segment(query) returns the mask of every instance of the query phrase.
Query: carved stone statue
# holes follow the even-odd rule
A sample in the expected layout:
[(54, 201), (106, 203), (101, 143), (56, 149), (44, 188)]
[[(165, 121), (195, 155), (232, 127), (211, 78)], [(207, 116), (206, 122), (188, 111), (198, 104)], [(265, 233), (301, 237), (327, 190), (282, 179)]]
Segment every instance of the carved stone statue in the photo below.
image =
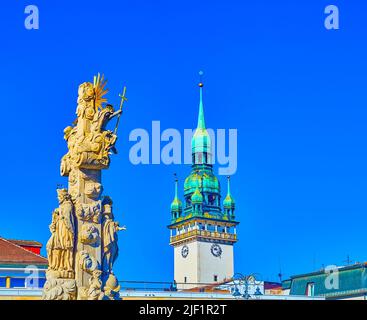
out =
[(55, 209), (52, 216), (52, 222), (50, 226), (51, 236), (46, 246), (49, 259), (49, 269), (62, 276), (66, 278), (73, 278), (74, 274), (73, 266), (75, 235), (75, 223), (73, 203), (72, 203), (71, 198), (66, 189), (57, 189), (59, 204), (59, 208)]
[(66, 277), (73, 277), (74, 272), (73, 269), (74, 250), (75, 234), (74, 207), (71, 198), (66, 189), (58, 189), (57, 192), (58, 192), (59, 208), (59, 215), (56, 233), (58, 234), (57, 239), (58, 237), (61, 254), (60, 257), (59, 270), (67, 272)]
[(59, 267), (61, 256), (60, 245), (60, 241), (58, 236), (58, 232), (55, 232), (58, 230), (59, 216), (59, 210), (55, 209), (52, 214), (52, 222), (50, 226), (51, 236), (48, 242), (47, 243), (46, 247), (49, 263), (49, 270), (52, 270), (57, 271)]
[[(61, 158), (60, 172), (62, 176), (68, 177), (68, 189), (57, 189), (59, 203), (59, 207), (52, 212), (52, 221), (50, 227), (51, 235), (46, 247), (49, 261), (49, 267), (46, 275), (47, 279), (43, 294), (43, 299), (52, 300), (66, 300), (83, 299), (88, 300), (119, 299), (119, 288), (118, 281), (112, 270), (113, 265), (118, 255), (117, 231), (126, 229), (115, 222), (112, 212), (112, 199), (105, 197), (102, 202), (103, 187), (101, 183), (101, 170), (108, 168), (110, 163), (110, 154), (116, 153), (115, 144), (117, 140), (117, 129), (125, 97), (126, 87), (121, 97), (120, 109), (116, 113), (111, 105), (106, 103), (104, 96), (107, 92), (105, 88), (106, 82), (99, 74), (94, 79), (94, 83), (86, 82), (79, 86), (76, 113), (77, 118), (72, 125), (68, 126), (64, 129), (64, 138), (67, 144), (68, 152)], [(116, 115), (118, 118), (114, 131), (108, 130), (107, 125)]]
[(120, 227), (118, 222), (115, 222), (112, 210), (112, 205), (113, 203), (110, 197), (105, 197), (103, 201), (103, 264), (102, 262), (103, 269), (107, 274), (112, 272), (113, 265), (116, 260), (118, 256), (118, 236), (117, 232), (122, 230), (126, 230), (126, 227)]
[(117, 115), (121, 114), (122, 110), (115, 112), (112, 106), (108, 104), (102, 108), (102, 102), (107, 101), (101, 97), (108, 91), (104, 90), (105, 84), (104, 80), (99, 77), (95, 79), (95, 84), (89, 83), (84, 83), (79, 87), (78, 96), (77, 118), (75, 127), (69, 126), (64, 129), (64, 138), (67, 142), (69, 152), (62, 158), (61, 165), (61, 175), (68, 176), (73, 167), (99, 170), (108, 168), (110, 161), (109, 155), (111, 151), (115, 152), (115, 144), (118, 136), (113, 132), (105, 129), (108, 122)]
[(92, 276), (89, 280), (89, 283), (90, 285), (88, 289), (88, 300), (102, 300), (104, 296), (104, 294), (102, 291), (102, 282), (100, 278), (102, 273), (102, 271), (100, 270), (95, 270), (94, 272), (93, 270)]

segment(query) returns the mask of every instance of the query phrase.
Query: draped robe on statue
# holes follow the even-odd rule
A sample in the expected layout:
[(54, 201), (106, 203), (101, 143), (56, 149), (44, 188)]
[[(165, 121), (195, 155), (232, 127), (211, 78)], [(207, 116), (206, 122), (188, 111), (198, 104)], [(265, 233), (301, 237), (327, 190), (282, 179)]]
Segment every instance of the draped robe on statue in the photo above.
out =
[(118, 237), (117, 233), (118, 229), (118, 224), (109, 217), (105, 219), (103, 227), (103, 240), (104, 244), (103, 253), (103, 260), (104, 272), (108, 272), (112, 271), (112, 267), (118, 256)]

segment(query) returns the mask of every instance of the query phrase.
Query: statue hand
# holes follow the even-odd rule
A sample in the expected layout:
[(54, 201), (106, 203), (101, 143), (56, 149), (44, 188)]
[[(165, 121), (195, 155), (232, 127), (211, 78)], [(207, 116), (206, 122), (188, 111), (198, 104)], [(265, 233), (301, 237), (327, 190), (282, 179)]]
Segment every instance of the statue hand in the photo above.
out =
[(120, 231), (127, 230), (126, 226), (121, 226), (123, 227), (117, 227), (117, 230)]
[(114, 117), (120, 114), (121, 112), (122, 114), (122, 110), (119, 110), (115, 112), (109, 116), (109, 120), (110, 120)]

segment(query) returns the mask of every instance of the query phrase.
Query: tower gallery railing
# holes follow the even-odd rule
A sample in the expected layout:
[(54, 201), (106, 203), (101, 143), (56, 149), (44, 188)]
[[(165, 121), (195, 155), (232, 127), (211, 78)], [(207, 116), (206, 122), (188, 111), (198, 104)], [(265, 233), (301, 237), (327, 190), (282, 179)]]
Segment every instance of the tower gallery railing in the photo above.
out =
[(233, 240), (233, 241), (237, 240), (237, 235), (223, 232), (219, 232), (204, 230), (192, 230), (187, 232), (186, 232), (170, 237), (170, 242), (174, 242), (191, 237), (198, 236), (206, 237), (215, 238), (219, 240)]

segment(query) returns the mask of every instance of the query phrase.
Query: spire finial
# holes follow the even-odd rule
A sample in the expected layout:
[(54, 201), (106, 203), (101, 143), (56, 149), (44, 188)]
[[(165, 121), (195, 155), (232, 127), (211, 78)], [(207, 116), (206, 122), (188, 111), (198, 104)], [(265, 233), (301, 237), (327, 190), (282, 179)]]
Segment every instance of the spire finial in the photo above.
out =
[(178, 199), (178, 180), (177, 175), (178, 174), (174, 173), (175, 183), (175, 199)]
[(203, 107), (203, 92), (202, 94), (203, 88), (203, 83), (202, 81), (203, 71), (199, 71), (200, 83), (199, 81), (200, 95), (199, 111), (198, 122), (198, 128), (203, 129), (205, 129), (205, 123)]
[(199, 87), (202, 88), (203, 86), (202, 78), (204, 73), (203, 71), (199, 71)]
[(227, 192), (229, 196), (230, 194), (230, 177), (228, 174), (227, 179)]

